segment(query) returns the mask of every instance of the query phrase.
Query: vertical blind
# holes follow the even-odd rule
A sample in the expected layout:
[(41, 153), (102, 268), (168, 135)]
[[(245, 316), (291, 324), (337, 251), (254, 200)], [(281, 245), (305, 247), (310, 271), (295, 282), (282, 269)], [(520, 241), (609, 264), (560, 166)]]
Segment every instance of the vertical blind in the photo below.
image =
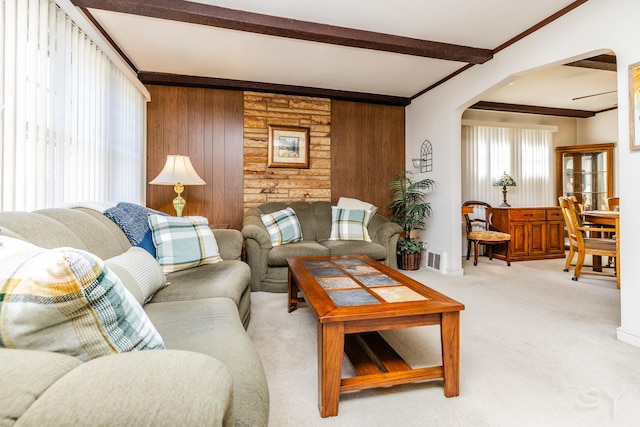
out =
[(507, 187), (507, 201), (512, 206), (547, 206), (556, 204), (553, 181), (552, 166), (552, 131), (546, 130), (462, 125), (462, 199), (484, 201), (496, 207), (502, 202), (502, 187), (493, 187), (492, 182), (505, 172), (513, 177), (517, 187)]
[(0, 153), (0, 210), (31, 210), (81, 201), (119, 201), (144, 202), (145, 160), (145, 116), (146, 96), (86, 35), (52, 0), (0, 0), (0, 139), (3, 147)]

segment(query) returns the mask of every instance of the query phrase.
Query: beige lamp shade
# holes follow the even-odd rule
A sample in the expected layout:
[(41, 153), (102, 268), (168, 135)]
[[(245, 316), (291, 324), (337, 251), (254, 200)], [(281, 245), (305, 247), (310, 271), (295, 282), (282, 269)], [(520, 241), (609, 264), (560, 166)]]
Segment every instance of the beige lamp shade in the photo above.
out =
[(167, 185), (173, 185), (177, 184), (188, 185), (202, 185), (206, 184), (204, 180), (201, 179), (195, 170), (188, 156), (176, 155), (168, 155), (164, 166), (159, 175), (150, 182), (150, 184)]
[(207, 184), (199, 176), (195, 170), (188, 156), (176, 155), (168, 155), (166, 162), (161, 172), (154, 180), (150, 181), (150, 184), (163, 185), (174, 185), (174, 190), (178, 195), (173, 201), (173, 205), (177, 216), (182, 216), (182, 212), (186, 203), (185, 199), (180, 195), (184, 190), (184, 185), (202, 185)]

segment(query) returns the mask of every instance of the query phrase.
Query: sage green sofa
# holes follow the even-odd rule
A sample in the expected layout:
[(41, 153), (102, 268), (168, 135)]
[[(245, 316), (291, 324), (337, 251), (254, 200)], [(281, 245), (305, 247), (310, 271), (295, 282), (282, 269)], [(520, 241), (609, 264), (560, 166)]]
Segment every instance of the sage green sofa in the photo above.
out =
[[(246, 330), (250, 319), (250, 269), (241, 259), (243, 236), (238, 230), (213, 230), (223, 261), (166, 274), (169, 285), (159, 290), (143, 308), (164, 341), (167, 350), (147, 350), (103, 356), (86, 362), (65, 354), (36, 350), (0, 348), (0, 426), (44, 425), (193, 426), (264, 426), (268, 424), (269, 396), (265, 373), (260, 358)], [(31, 212), (0, 212), (0, 235), (22, 239), (45, 248), (71, 247), (88, 251), (107, 261), (129, 250), (131, 244), (121, 229), (99, 211), (85, 208), (48, 209)]]
[[(270, 202), (247, 210), (244, 216), (242, 233), (245, 239), (246, 260), (251, 270), (250, 286), (253, 291), (287, 292), (287, 257), (333, 256), (346, 255), (366, 255), (397, 270), (396, 247), (402, 228), (377, 213), (372, 216), (367, 228), (372, 242), (348, 240), (330, 240), (332, 221), (332, 211), (330, 202), (319, 202), (293, 202), (289, 204), (280, 202)], [(268, 214), (291, 207), (295, 212), (302, 229), (303, 241), (273, 247), (268, 231), (261, 219), (261, 215)]]

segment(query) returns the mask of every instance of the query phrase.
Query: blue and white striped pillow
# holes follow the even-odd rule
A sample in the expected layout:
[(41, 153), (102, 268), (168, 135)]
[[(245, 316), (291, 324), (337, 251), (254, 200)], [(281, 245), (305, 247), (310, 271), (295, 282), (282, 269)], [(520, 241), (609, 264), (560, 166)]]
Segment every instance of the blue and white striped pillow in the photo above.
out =
[(371, 242), (371, 238), (368, 231), (367, 227), (371, 217), (371, 211), (367, 210), (351, 209), (343, 209), (336, 206), (332, 206), (332, 223), (331, 234), (329, 240), (355, 240)]
[(85, 251), (69, 248), (44, 249), (16, 239), (0, 236), (0, 296), (0, 347), (11, 348), (34, 349), (62, 353), (77, 357), (85, 361), (110, 354), (137, 350), (165, 348), (161, 337), (140, 305), (113, 272), (96, 256)]
[(277, 246), (297, 242), (303, 240), (302, 230), (298, 219), (293, 209), (289, 207), (285, 208), (285, 209), (268, 214), (261, 215), (261, 219), (269, 234), (273, 246)]
[(206, 218), (198, 216), (178, 217), (149, 214), (148, 218), (154, 244), (156, 248), (156, 257), (164, 272), (167, 273), (186, 269), (205, 264), (212, 264), (222, 261), (216, 240)]

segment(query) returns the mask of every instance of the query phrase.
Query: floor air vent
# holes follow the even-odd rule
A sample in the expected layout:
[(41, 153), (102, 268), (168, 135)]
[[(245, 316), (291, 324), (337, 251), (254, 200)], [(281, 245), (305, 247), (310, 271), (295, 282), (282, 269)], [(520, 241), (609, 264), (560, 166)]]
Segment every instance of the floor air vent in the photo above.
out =
[(437, 271), (441, 271), (441, 266), (442, 256), (441, 252), (433, 249), (428, 249), (427, 252), (426, 263), (426, 267), (433, 270)]

